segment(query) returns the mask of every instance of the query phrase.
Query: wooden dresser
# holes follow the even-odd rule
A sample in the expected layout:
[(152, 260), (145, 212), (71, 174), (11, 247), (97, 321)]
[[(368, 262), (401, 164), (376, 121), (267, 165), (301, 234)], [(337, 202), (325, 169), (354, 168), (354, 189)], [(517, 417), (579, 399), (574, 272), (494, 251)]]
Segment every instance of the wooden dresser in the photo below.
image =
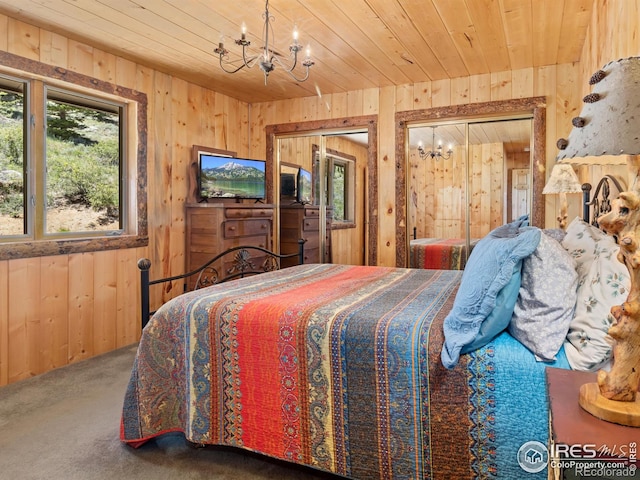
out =
[[(199, 203), (197, 204), (188, 204), (186, 208), (186, 271), (191, 271), (202, 265), (216, 255), (231, 247), (242, 245), (258, 246), (272, 250), (272, 234), (274, 214), (274, 206), (269, 204)], [(189, 279), (188, 288), (192, 289), (195, 278)]]
[[(280, 250), (282, 254), (294, 253), (298, 251), (298, 242), (299, 238), (306, 240), (304, 247), (304, 263), (322, 263), (320, 235), (320, 207), (313, 205), (304, 205), (296, 204), (280, 206)], [(325, 249), (325, 263), (331, 263), (331, 246), (330, 242), (331, 222), (330, 212), (328, 209), (326, 226)], [(295, 265), (295, 260), (291, 260), (283, 262), (283, 266)]]

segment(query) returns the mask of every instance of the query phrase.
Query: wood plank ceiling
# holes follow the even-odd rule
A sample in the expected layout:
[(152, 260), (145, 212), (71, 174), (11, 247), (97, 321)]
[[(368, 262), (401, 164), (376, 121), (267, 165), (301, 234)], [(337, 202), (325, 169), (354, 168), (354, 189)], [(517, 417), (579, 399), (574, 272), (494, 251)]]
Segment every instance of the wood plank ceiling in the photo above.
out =
[[(532, 128), (533, 128), (531, 119), (508, 119), (500, 121), (490, 121), (480, 120), (471, 124), (469, 128), (469, 145), (479, 145), (487, 143), (502, 143), (507, 153), (520, 153), (531, 147)], [(465, 127), (463, 123), (450, 122), (432, 122), (431, 126), (424, 126), (417, 124), (411, 127), (409, 135), (410, 148), (416, 148), (419, 142), (423, 144), (426, 150), (434, 150), (440, 143), (446, 151), (448, 146), (465, 146)]]
[(309, 45), (315, 65), (307, 82), (296, 82), (278, 68), (270, 74), (267, 87), (259, 67), (232, 74), (222, 73), (214, 51), (222, 34), (233, 59), (239, 59), (240, 49), (233, 42), (239, 35), (244, 21), (251, 45), (260, 46), (263, 27), (264, 0), (0, 0), (0, 13), (42, 27), (158, 70), (250, 103), (405, 84), (579, 61), (595, 0), (272, 0), (269, 4), (277, 50), (287, 52), (294, 24), (299, 29), (301, 44)]

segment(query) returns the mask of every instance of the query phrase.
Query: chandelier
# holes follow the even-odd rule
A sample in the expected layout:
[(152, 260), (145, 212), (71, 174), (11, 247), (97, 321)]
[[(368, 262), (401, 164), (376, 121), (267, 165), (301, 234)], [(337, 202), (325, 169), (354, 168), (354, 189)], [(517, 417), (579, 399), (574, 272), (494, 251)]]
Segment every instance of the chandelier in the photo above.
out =
[(243, 23), (240, 39), (235, 40), (236, 45), (242, 46), (242, 63), (238, 65), (229, 60), (229, 51), (225, 48), (222, 36), (217, 48), (213, 51), (219, 56), (221, 70), (233, 74), (246, 67), (251, 68), (258, 65), (263, 72), (266, 86), (269, 73), (279, 66), (296, 81), (303, 82), (309, 77), (309, 68), (315, 64), (311, 59), (309, 46), (307, 48), (305, 58), (301, 65), (305, 68), (303, 76), (297, 76), (294, 71), (298, 63), (298, 54), (303, 48), (298, 41), (298, 33), (295, 27), (293, 33), (293, 42), (289, 47), (289, 59), (285, 58), (275, 50), (273, 29), (271, 24), (275, 19), (269, 14), (269, 2), (266, 0), (265, 5), (262, 45), (257, 54), (251, 54), (248, 48), (251, 43), (246, 37), (246, 28)]
[(420, 158), (423, 159), (429, 158), (434, 159), (434, 158), (446, 160), (450, 158), (450, 157), (453, 152), (452, 146), (450, 144), (447, 151), (443, 153), (443, 147), (441, 142), (439, 142), (437, 147), (434, 148), (435, 144), (435, 127), (431, 127), (432, 129), (432, 145), (431, 150), (425, 150), (422, 141), (419, 142), (417, 147)]

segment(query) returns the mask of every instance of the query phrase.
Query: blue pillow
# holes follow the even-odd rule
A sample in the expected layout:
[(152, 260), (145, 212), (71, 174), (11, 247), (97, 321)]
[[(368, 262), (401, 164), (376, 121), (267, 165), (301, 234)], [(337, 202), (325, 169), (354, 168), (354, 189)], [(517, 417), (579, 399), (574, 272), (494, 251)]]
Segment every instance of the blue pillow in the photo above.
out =
[(519, 227), (524, 227), (529, 226), (529, 214), (524, 214), (510, 224), (511, 225), (516, 225)]
[(460, 355), (484, 346), (509, 325), (518, 296), (521, 280), (521, 270), (522, 260), (534, 252), (540, 242), (541, 230), (534, 227), (522, 227), (522, 222), (518, 220), (495, 229), (477, 243), (470, 256), (463, 274), (460, 286), (451, 311), (444, 320), (444, 333), (445, 339), (441, 354), (441, 361), (446, 368), (453, 368), (457, 363)]

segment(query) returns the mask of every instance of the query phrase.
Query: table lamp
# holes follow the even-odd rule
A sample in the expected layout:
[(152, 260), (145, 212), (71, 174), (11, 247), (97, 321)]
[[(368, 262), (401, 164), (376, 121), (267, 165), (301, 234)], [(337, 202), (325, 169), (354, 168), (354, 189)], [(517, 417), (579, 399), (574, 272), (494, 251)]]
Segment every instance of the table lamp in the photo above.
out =
[(600, 370), (597, 375), (597, 383), (589, 383), (581, 386), (579, 402), (582, 408), (598, 418), (625, 425), (640, 427), (640, 396), (638, 390), (640, 379), (640, 184), (638, 180), (640, 172), (640, 163), (638, 159), (640, 152), (640, 57), (630, 57), (608, 63), (591, 77), (592, 92), (583, 98), (584, 106), (580, 115), (572, 120), (573, 127), (567, 139), (562, 138), (556, 143), (560, 151), (557, 158), (558, 162), (599, 165), (625, 162), (628, 166), (630, 188), (613, 201), (611, 212), (598, 218), (599, 226), (608, 233), (616, 236), (620, 247), (618, 258), (629, 270), (631, 281), (629, 294), (624, 304), (612, 307), (611, 312), (616, 321), (607, 333), (614, 339), (613, 354), (613, 363), (610, 371)]
[(557, 194), (560, 198), (560, 212), (557, 218), (560, 228), (565, 231), (567, 224), (568, 213), (567, 194), (576, 193), (582, 193), (582, 187), (576, 174), (571, 165), (563, 163), (554, 164), (551, 175), (543, 189), (542, 194)]

